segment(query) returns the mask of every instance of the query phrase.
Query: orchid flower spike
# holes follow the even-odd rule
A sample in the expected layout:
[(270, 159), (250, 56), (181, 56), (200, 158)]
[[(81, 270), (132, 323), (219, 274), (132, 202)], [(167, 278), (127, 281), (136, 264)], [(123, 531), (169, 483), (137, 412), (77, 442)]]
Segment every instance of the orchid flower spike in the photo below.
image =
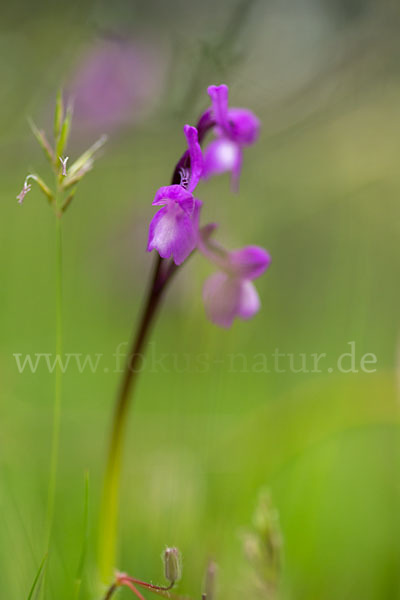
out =
[(220, 269), (206, 280), (203, 290), (203, 299), (207, 316), (213, 323), (225, 328), (229, 328), (236, 317), (246, 320), (254, 316), (258, 311), (261, 305), (257, 291), (252, 281), (262, 275), (271, 262), (270, 256), (263, 248), (256, 246), (247, 246), (238, 250), (228, 251), (210, 238), (216, 227), (214, 223), (200, 229), (198, 246), (200, 251)]
[(199, 214), (202, 202), (194, 197), (193, 192), (201, 178), (203, 167), (203, 156), (198, 140), (198, 133), (195, 127), (185, 125), (184, 130), (188, 145), (188, 167), (182, 168), (180, 174), (182, 181), (178, 184), (162, 187), (157, 191), (152, 205), (165, 206), (157, 212), (150, 223), (147, 251), (156, 249), (162, 258), (173, 258), (176, 265), (180, 265), (197, 246)]
[(215, 124), (214, 130), (218, 138), (211, 142), (205, 151), (203, 177), (207, 178), (211, 176), (229, 171), (232, 173), (232, 187), (237, 191), (242, 163), (242, 151), (243, 147), (251, 145), (258, 139), (260, 123), (257, 117), (249, 110), (242, 108), (228, 108), (228, 88), (225, 84), (217, 86), (209, 86), (208, 93), (212, 102), (212, 112)]

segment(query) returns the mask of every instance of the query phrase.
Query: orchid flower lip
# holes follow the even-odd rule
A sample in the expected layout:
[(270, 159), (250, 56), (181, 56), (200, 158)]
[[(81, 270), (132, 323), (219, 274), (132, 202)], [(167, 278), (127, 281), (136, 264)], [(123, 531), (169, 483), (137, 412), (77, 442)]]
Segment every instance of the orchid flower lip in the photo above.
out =
[(237, 250), (229, 251), (212, 239), (212, 234), (218, 226), (213, 222), (199, 229), (198, 249), (220, 269), (209, 277), (204, 284), (203, 297), (206, 313), (209, 319), (215, 324), (228, 329), (237, 317), (245, 320), (251, 318), (259, 310), (261, 303), (253, 281), (265, 272), (271, 261), (270, 256), (267, 251), (258, 246), (246, 246)]
[(189, 213), (177, 202), (169, 204), (157, 212), (150, 223), (149, 238), (147, 249), (149, 251), (156, 249), (161, 257), (166, 259), (173, 258), (176, 265), (181, 265), (196, 247), (198, 234), (197, 234), (199, 214), (202, 203), (197, 199), (193, 199), (194, 205), (192, 213)]

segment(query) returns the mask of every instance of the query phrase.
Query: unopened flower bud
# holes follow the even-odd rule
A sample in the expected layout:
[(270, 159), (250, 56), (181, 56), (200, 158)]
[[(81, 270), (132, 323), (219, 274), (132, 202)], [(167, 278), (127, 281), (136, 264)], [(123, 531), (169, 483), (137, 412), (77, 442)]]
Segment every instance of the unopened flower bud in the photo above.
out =
[(171, 584), (177, 581), (181, 578), (181, 560), (180, 553), (178, 549), (174, 547), (167, 547), (164, 552), (163, 559), (164, 563), (165, 577)]

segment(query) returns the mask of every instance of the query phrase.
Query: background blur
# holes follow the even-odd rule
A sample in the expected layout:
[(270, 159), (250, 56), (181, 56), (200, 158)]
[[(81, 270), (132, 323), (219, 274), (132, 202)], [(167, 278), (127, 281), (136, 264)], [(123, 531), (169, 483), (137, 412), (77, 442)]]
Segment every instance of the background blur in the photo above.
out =
[[(4, 3), (0, 10), (0, 562), (1, 598), (26, 598), (44, 551), (43, 531), (48, 477), (54, 377), (43, 368), (19, 374), (13, 353), (54, 352), (54, 215), (35, 188), (20, 208), (15, 199), (30, 169), (47, 176), (47, 166), (27, 126), (28, 115), (51, 132), (55, 95), (60, 84), (75, 101), (75, 118), (68, 153), (72, 160), (103, 132), (110, 138), (92, 173), (86, 177), (64, 222), (66, 352), (105, 355), (96, 374), (71, 366), (64, 377), (62, 440), (54, 545), (49, 566), (49, 598), (69, 599), (81, 549), (85, 469), (90, 473), (90, 537), (84, 592), (90, 596), (95, 563), (97, 516), (107, 436), (118, 377), (113, 356), (119, 344), (129, 340), (153, 258), (144, 251), (154, 192), (169, 181), (174, 164), (185, 147), (182, 125), (194, 122), (208, 103), (207, 84), (227, 82), (232, 105), (250, 107), (263, 121), (260, 143), (246, 151), (239, 195), (232, 196), (227, 175), (198, 188), (204, 204), (203, 221), (219, 221), (221, 240), (232, 248), (253, 242), (266, 247), (274, 258), (269, 272), (256, 283), (264, 306), (257, 318), (223, 332), (205, 320), (201, 297), (202, 282), (213, 269), (199, 256), (185, 266), (170, 291), (153, 334), (149, 357), (168, 354), (167, 367), (144, 368), (131, 415), (123, 481), (120, 568), (136, 576), (162, 582), (160, 554), (165, 544), (177, 545), (184, 554), (184, 577), (179, 590), (199, 598), (205, 566), (210, 556), (219, 563), (219, 598), (257, 598), (242, 547), (241, 531), (250, 526), (259, 491), (268, 487), (279, 516), (285, 545), (281, 598), (312, 599), (400, 599), (399, 279), (400, 183), (400, 13), (397, 2), (370, 0), (172, 1), (119, 1)], [(254, 367), (261, 355), (270, 357), (276, 351), (295, 354), (296, 368), (301, 368), (300, 354), (327, 353), (322, 373), (277, 373), (271, 360), (269, 374)], [(348, 351), (353, 341), (359, 373), (340, 373), (334, 366), (338, 356)], [(366, 352), (377, 355), (376, 373), (361, 372), (359, 360)], [(198, 369), (199, 355), (208, 354), (206, 369)]]

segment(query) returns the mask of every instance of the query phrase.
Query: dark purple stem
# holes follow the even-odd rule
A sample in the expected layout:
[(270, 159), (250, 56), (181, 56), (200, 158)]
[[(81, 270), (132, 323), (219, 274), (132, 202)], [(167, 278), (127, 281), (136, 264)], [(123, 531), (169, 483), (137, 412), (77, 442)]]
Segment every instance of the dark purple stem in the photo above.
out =
[(166, 262), (157, 255), (155, 261), (153, 275), (137, 333), (134, 336), (125, 367), (117, 399), (111, 443), (112, 451), (118, 443), (122, 427), (125, 421), (125, 417), (128, 407), (130, 394), (135, 380), (135, 375), (138, 370), (138, 364), (141, 358), (141, 354), (145, 346), (150, 329), (156, 313), (164, 290), (168, 279), (163, 274), (163, 263)]
[[(165, 266), (166, 261), (157, 256), (154, 272), (138, 332), (134, 337), (131, 349), (125, 369), (117, 401), (116, 411), (114, 418), (114, 434), (118, 437), (118, 429), (117, 424), (125, 422), (123, 417), (127, 407), (137, 365), (146, 342), (148, 333), (161, 299), (164, 290), (171, 277), (175, 272), (177, 268), (174, 263)], [(199, 144), (201, 144), (206, 134), (216, 124), (210, 110), (206, 110), (202, 115), (197, 123), (198, 137)], [(180, 170), (183, 168), (190, 168), (190, 159), (189, 152), (186, 150), (176, 165), (172, 178), (172, 184), (180, 184)]]
[[(139, 369), (140, 361), (153, 323), (162, 299), (165, 290), (178, 268), (172, 260), (161, 259), (157, 254), (154, 268), (142, 314), (137, 331), (134, 335), (128, 356), (126, 361), (121, 383), (116, 401), (103, 492), (103, 502), (101, 531), (100, 568), (104, 582), (110, 577), (115, 557), (117, 524), (118, 520), (118, 499), (120, 471), (125, 428), (130, 404), (130, 400)], [(210, 111), (206, 111), (198, 121), (199, 142), (203, 140), (206, 133), (214, 124)], [(190, 168), (190, 155), (186, 151), (176, 165), (172, 179), (172, 184), (181, 183), (181, 168)], [(114, 591), (110, 588), (110, 598)]]
[(116, 584), (112, 584), (109, 588), (105, 595), (104, 600), (110, 600), (112, 597), (117, 588), (117, 586)]

